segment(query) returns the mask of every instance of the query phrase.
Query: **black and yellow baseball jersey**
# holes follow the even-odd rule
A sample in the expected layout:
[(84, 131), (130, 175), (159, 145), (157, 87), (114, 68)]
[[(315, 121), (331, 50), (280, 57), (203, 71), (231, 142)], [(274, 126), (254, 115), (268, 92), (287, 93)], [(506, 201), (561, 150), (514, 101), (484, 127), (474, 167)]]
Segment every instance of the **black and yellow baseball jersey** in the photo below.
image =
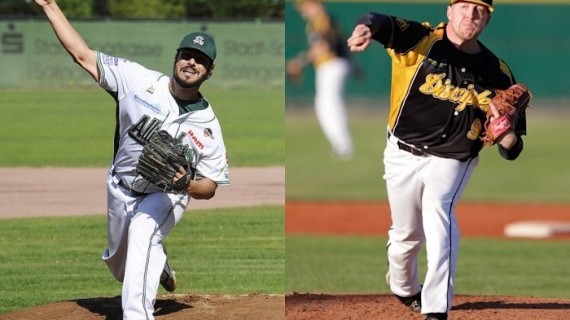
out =
[[(476, 54), (468, 54), (457, 49), (447, 38), (444, 23), (432, 28), (428, 23), (414, 22), (395, 17), (374, 13), (370, 13), (360, 18), (356, 24), (365, 24), (371, 28), (374, 39), (383, 44), (392, 60), (392, 86), (388, 128), (396, 137), (430, 154), (442, 157), (463, 160), (477, 156), (483, 145), (480, 137), (484, 130), (485, 113), (494, 94), (494, 89), (505, 89), (514, 84), (515, 80), (508, 66), (480, 42), (482, 50)], [(502, 156), (508, 159), (515, 159), (522, 149), (522, 138), (510, 152), (499, 148)], [(524, 117), (517, 124), (515, 132), (519, 136), (526, 133), (526, 121)]]

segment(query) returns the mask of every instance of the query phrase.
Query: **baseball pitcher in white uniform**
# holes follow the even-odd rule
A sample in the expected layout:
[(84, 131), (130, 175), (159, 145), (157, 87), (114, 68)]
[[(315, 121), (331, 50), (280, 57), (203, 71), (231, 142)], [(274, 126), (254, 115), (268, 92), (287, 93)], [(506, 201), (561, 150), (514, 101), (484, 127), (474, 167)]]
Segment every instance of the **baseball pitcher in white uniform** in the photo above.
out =
[[(54, 0), (35, 0), (48, 17), (58, 39), (76, 63), (88, 72), (103, 89), (110, 93), (116, 102), (117, 118), (113, 159), (107, 176), (108, 202), (108, 246), (104, 251), (102, 257), (114, 277), (122, 283), (122, 297), (123, 319), (153, 319), (154, 305), (160, 283), (167, 291), (174, 291), (176, 287), (175, 275), (168, 263), (163, 244), (164, 239), (181, 218), (191, 199), (209, 199), (213, 197), (218, 185), (229, 185), (229, 170), (224, 142), (220, 125), (209, 102), (199, 91), (201, 84), (212, 75), (216, 53), (215, 43), (208, 34), (197, 32), (186, 35), (177, 48), (172, 77), (148, 69), (134, 62), (92, 50), (72, 26)], [(190, 166), (195, 176), (182, 192), (165, 192), (137, 174), (135, 169), (142, 150), (151, 135), (158, 130), (164, 130), (174, 137), (181, 139), (191, 152)], [(178, 172), (187, 174), (182, 166)]]

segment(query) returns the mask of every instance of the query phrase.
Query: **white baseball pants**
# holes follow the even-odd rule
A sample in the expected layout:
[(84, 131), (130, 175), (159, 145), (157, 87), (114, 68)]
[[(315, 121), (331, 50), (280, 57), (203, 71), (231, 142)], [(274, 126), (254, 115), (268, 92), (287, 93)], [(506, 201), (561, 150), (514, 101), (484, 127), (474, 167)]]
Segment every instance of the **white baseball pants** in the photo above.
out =
[(108, 199), (108, 247), (103, 253), (102, 258), (115, 278), (122, 283), (122, 297), (123, 319), (153, 320), (154, 304), (157, 294), (161, 274), (165, 265), (166, 257), (163, 248), (163, 240), (174, 226), (181, 218), (189, 200), (187, 195), (177, 195), (162, 193), (154, 193), (143, 196), (136, 197), (128, 190), (119, 185), (119, 178), (110, 172), (107, 179)]
[[(392, 292), (402, 297), (410, 297), (422, 291), (422, 313), (446, 313), (451, 309), (454, 292), (454, 281), (460, 234), (455, 217), (455, 208), (478, 162), (478, 158), (461, 161), (433, 156), (417, 156), (400, 149), (397, 144), (397, 138), (392, 135), (388, 140), (384, 154), (385, 176), (391, 212), (392, 226), (388, 232), (389, 238), (387, 248), (387, 254), (389, 266), (389, 284)], [(427, 269), (425, 280), (421, 287), (418, 272), (418, 254), (424, 243), (426, 244), (427, 260)]]
[(316, 70), (316, 85), (315, 106), (316, 116), (325, 136), (329, 142), (335, 155), (348, 158), (352, 156), (353, 152), (353, 144), (351, 135), (349, 130), (348, 121), (345, 103), (345, 83), (350, 70), (350, 63), (345, 59), (337, 58), (318, 66)]

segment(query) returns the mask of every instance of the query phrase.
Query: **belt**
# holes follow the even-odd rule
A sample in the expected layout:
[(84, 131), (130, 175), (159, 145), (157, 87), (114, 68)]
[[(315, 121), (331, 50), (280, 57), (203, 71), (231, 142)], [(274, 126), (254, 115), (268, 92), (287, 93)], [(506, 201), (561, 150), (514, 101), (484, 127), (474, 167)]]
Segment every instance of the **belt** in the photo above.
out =
[(397, 144), (400, 149), (410, 153), (416, 156), (420, 156), (425, 157), (429, 155), (429, 154), (420, 149), (418, 149), (409, 145), (405, 144), (400, 141), (398, 141)]
[(121, 187), (126, 190), (133, 196), (138, 197), (148, 195), (145, 193), (143, 193), (133, 190), (129, 184), (127, 183), (122, 179), (120, 177), (114, 169), (112, 172), (112, 174), (117, 180), (118, 181), (117, 184)]
[(125, 181), (121, 179), (118, 183), (119, 186), (127, 190), (133, 196), (137, 197), (144, 196), (145, 196), (149, 194), (139, 192), (132, 189)]
[[(424, 157), (429, 156), (429, 154), (424, 151), (413, 146), (407, 144), (398, 139), (396, 143), (399, 149), (407, 152), (412, 154), (412, 155)], [(388, 134), (388, 138), (389, 140), (391, 136), (393, 136), (389, 131)]]

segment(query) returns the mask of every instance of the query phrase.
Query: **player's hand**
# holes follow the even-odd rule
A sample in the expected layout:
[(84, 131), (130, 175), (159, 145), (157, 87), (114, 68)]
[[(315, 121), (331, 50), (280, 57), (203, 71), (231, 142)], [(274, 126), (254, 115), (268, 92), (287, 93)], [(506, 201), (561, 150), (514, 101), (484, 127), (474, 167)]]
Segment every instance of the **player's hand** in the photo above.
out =
[(489, 105), (489, 107), (493, 115), (490, 119), (492, 121), (501, 116), (500, 113), (494, 104), (491, 102)]
[(286, 74), (287, 76), (292, 82), (297, 84), (302, 82), (303, 78), (303, 68), (305, 67), (305, 63), (300, 59), (298, 58), (294, 58), (287, 62), (286, 67)]
[(180, 166), (174, 176), (173, 181), (174, 182), (176, 182), (182, 178), (187, 175), (187, 172), (184, 167)]
[(35, 0), (36, 4), (40, 6), (41, 7), (48, 5), (49, 5), (55, 2), (55, 0)]
[(354, 29), (352, 35), (348, 38), (347, 43), (348, 47), (350, 48), (351, 52), (362, 52), (366, 50), (371, 43), (372, 39), (372, 33), (369, 27), (363, 24), (358, 24)]
[(513, 148), (516, 144), (518, 140), (518, 139), (514, 131), (508, 131), (499, 137), (496, 141), (496, 143), (500, 144), (504, 149), (509, 150)]
[(293, 59), (289, 61), (288, 61), (286, 65), (286, 72), (291, 75), (297, 75), (301, 73), (304, 66), (303, 65), (298, 59)]
[[(508, 150), (509, 150), (516, 144), (518, 139), (514, 131), (511, 130), (506, 132), (497, 138), (495, 142), (499, 144), (504, 148)], [(492, 112), (493, 116), (489, 119), (492, 121), (500, 117), (501, 115), (497, 108), (495, 107), (493, 103), (490, 103), (489, 107)]]

